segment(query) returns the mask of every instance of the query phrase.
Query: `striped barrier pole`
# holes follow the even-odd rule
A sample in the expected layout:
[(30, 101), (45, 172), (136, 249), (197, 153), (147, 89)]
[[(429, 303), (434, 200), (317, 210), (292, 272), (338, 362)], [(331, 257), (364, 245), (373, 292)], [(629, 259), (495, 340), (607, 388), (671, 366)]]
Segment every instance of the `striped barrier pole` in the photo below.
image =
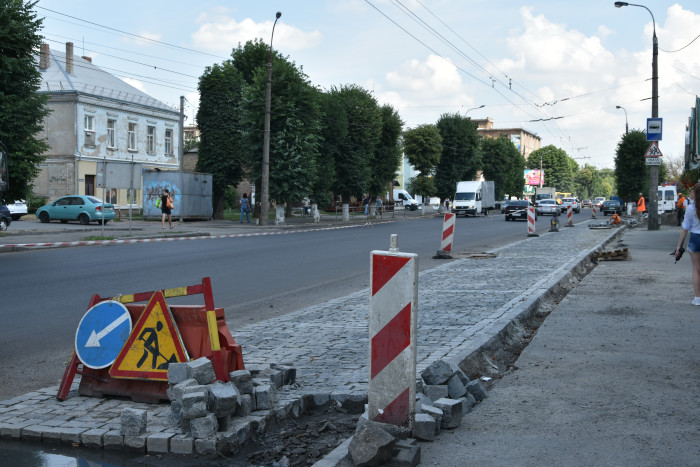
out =
[(573, 219), (572, 214), (573, 214), (572, 207), (573, 206), (569, 205), (567, 207), (567, 220), (566, 227), (574, 227), (573, 223)]
[(535, 223), (535, 208), (531, 206), (527, 208), (527, 217), (528, 233), (528, 237), (537, 237), (540, 236), (534, 232), (536, 232)]
[(441, 245), (441, 250), (444, 252), (451, 252), (452, 248), (453, 240), (454, 236), (455, 220), (456, 216), (451, 213), (446, 213), (444, 216)]
[(418, 270), (418, 254), (398, 252), (398, 237), (392, 234), (392, 248), (388, 251), (371, 251), (371, 287), (369, 329), (370, 353), (370, 371), (368, 389), (368, 416), (370, 420), (411, 428), (415, 420), (417, 298)]
[(595, 204), (593, 204), (592, 207), (592, 219), (596, 219), (597, 217), (597, 208)]

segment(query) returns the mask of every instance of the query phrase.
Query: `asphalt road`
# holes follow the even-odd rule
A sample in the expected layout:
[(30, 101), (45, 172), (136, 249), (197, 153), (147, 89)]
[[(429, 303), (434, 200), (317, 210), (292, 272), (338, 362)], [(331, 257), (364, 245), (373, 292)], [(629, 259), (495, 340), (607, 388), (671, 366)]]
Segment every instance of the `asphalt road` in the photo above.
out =
[[(2, 293), (0, 315), (3, 324), (0, 341), (3, 352), (3, 364), (0, 368), (0, 400), (42, 387), (57, 384), (61, 379), (65, 362), (70, 358), (76, 329), (92, 295), (109, 296), (197, 284), (206, 276), (211, 277), (215, 304), (225, 309), (228, 323), (234, 335), (236, 327), (326, 301), (367, 287), (369, 282), (369, 251), (388, 250), (390, 234), (398, 234), (401, 251), (418, 253), (420, 270), (433, 267), (441, 262), (432, 258), (440, 244), (442, 218), (436, 217), (327, 231), (294, 233), (286, 235), (213, 239), (183, 242), (167, 242), (26, 251), (0, 254)], [(502, 214), (491, 217), (457, 218), (455, 233), (455, 252), (481, 252), (525, 238), (527, 231), (526, 222), (504, 222)], [(172, 299), (172, 303), (203, 304), (200, 296)], [(550, 218), (541, 216), (536, 224), (539, 231), (548, 231)], [(577, 218), (589, 218), (589, 211), (583, 211)]]

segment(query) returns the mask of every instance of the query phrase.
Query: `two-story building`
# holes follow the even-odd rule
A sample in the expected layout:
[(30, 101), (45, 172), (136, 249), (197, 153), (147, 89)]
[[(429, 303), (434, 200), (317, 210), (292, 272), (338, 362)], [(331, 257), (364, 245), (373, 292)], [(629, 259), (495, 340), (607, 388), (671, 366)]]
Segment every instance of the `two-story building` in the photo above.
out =
[(474, 119), (478, 126), (477, 131), (478, 135), (482, 138), (497, 138), (503, 135), (507, 136), (514, 145), (527, 161), (529, 156), (533, 151), (541, 148), (541, 138), (537, 135), (522, 128), (494, 128), (494, 119), (490, 118), (484, 119)]
[(69, 194), (95, 195), (117, 205), (141, 205), (142, 178), (133, 181), (134, 193), (122, 184), (110, 185), (110, 178), (104, 176), (105, 162), (108, 171), (125, 165), (140, 164), (143, 169), (180, 170), (180, 112), (153, 98), (93, 64), (89, 57), (74, 57), (73, 43), (67, 43), (65, 53), (49, 49), (49, 44), (42, 44), (38, 63), (42, 81), (40, 92), (49, 94), (48, 106), (51, 111), (44, 121), (43, 136), (50, 147), (44, 154), (46, 158), (34, 183), (34, 193), (50, 200)]

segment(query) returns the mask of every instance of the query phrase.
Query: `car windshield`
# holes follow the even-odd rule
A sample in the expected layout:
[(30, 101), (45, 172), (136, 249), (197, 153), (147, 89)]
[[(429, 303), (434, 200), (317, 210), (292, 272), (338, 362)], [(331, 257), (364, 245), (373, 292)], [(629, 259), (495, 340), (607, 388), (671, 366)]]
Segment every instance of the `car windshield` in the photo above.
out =
[(549, 200), (544, 200), (539, 204), (548, 205), (553, 205), (557, 203), (555, 202), (557, 201), (548, 199)]
[(508, 205), (511, 206), (528, 206), (528, 201), (524, 200), (519, 200), (517, 201), (513, 201)]
[(455, 200), (464, 200), (468, 201), (476, 199), (475, 198), (475, 192), (462, 192), (464, 193), (457, 192), (455, 195)]

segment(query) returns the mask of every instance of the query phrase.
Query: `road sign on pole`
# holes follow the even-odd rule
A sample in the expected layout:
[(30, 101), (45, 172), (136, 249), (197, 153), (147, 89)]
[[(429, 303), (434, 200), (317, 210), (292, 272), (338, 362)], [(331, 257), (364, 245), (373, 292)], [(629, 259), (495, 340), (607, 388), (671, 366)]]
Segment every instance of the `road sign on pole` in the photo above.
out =
[[(657, 141), (652, 141), (645, 154), (645, 157), (650, 158), (659, 158), (663, 156), (658, 146), (658, 145)], [(660, 161), (659, 164), (654, 164), (656, 165), (660, 165)]]
[(646, 137), (647, 141), (662, 141), (662, 118), (647, 118), (647, 128)]
[(645, 165), (648, 166), (660, 166), (662, 161), (663, 160), (659, 157), (649, 157), (645, 158)]
[(96, 369), (106, 368), (114, 362), (122, 349), (131, 331), (131, 317), (127, 308), (120, 302), (110, 300), (99, 303), (90, 308), (82, 318), (76, 331), (75, 346), (76, 352), (81, 362), (89, 368)]

